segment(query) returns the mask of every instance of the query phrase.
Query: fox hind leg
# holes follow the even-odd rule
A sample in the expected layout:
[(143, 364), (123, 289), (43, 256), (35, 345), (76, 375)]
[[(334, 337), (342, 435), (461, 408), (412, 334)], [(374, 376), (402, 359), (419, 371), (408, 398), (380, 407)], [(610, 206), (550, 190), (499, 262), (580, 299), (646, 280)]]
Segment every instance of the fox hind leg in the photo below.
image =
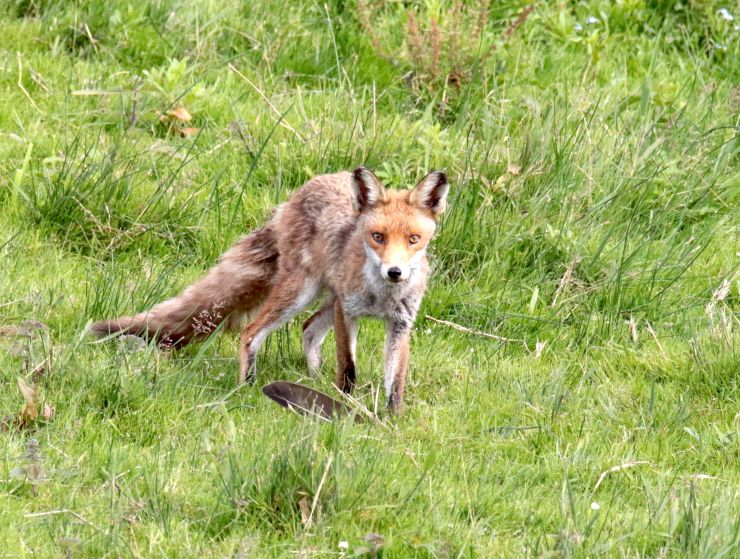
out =
[(254, 382), (256, 373), (256, 357), (259, 349), (269, 334), (293, 318), (316, 299), (320, 291), (318, 281), (297, 279), (295, 274), (276, 278), (275, 286), (268, 296), (261, 310), (254, 320), (245, 327), (241, 335), (239, 384), (246, 382)]
[(330, 296), (328, 300), (323, 304), (321, 308), (303, 323), (302, 341), (309, 372), (312, 376), (316, 375), (321, 366), (322, 362), (321, 347), (328, 333), (333, 325), (334, 301), (334, 297)]

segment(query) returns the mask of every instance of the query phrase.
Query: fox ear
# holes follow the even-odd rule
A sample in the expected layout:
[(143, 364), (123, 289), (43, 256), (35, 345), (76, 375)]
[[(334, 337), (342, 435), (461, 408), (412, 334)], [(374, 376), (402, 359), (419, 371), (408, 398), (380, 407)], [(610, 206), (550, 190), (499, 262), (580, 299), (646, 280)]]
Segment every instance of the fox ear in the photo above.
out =
[(430, 210), (435, 217), (441, 214), (446, 209), (446, 202), (449, 186), (446, 174), (440, 171), (432, 171), (423, 178), (417, 185), (411, 193), (410, 202), (423, 209)]
[(353, 205), (356, 211), (361, 212), (375, 207), (381, 202), (385, 200), (385, 188), (373, 172), (362, 166), (355, 169), (352, 174)]

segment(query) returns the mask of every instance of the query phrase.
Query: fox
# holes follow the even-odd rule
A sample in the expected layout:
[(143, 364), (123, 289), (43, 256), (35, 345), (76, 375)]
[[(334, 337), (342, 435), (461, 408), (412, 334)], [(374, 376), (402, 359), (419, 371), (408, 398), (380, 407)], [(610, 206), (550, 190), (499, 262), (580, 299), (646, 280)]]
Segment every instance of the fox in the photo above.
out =
[(449, 186), (445, 172), (432, 170), (411, 189), (387, 188), (371, 170), (361, 165), (353, 171), (314, 176), (276, 208), (265, 224), (245, 236), (221, 256), (217, 264), (201, 279), (176, 296), (138, 314), (93, 323), (91, 331), (100, 336), (127, 334), (142, 337), (166, 348), (178, 348), (211, 334), (224, 322), (227, 328), (240, 328), (245, 316), (254, 317), (241, 331), (238, 385), (256, 382), (258, 351), (270, 334), (324, 296), (320, 306), (302, 325), (302, 345), (310, 374), (317, 374), (322, 364), (322, 344), (333, 327), (336, 341), (336, 387), (348, 394), (357, 386), (356, 357), (359, 318), (372, 317), (385, 322), (384, 383), (387, 407), (395, 414), (402, 414), (412, 327), (424, 295), (430, 270), (427, 251), (447, 202)]

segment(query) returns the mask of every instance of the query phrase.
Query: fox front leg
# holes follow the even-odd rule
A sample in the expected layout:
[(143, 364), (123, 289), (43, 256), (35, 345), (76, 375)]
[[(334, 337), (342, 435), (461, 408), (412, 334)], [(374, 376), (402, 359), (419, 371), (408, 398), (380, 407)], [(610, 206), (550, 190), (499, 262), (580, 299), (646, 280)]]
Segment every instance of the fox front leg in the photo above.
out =
[(357, 319), (346, 315), (343, 310), (341, 302), (337, 300), (334, 306), (334, 324), (337, 354), (337, 369), (336, 386), (345, 393), (350, 393), (354, 388), (356, 383), (355, 357), (358, 328)]
[(397, 321), (391, 320), (387, 325), (384, 364), (385, 373), (384, 377), (388, 408), (399, 416), (403, 410), (403, 401), (406, 377), (408, 365), (411, 325), (404, 321)]

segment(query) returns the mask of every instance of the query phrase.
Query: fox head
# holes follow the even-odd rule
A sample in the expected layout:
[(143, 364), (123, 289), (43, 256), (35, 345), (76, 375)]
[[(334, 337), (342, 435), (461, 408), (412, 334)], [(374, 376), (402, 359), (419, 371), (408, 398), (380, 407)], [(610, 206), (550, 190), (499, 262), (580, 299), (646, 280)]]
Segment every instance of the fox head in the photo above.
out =
[(375, 175), (367, 168), (359, 167), (352, 174), (353, 205), (359, 215), (358, 226), (367, 258), (374, 265), (382, 278), (389, 283), (404, 283), (422, 263), (429, 242), (433, 236), (438, 218), (445, 209), (449, 186), (444, 172), (434, 171), (429, 173), (411, 190), (398, 190), (386, 189)]

